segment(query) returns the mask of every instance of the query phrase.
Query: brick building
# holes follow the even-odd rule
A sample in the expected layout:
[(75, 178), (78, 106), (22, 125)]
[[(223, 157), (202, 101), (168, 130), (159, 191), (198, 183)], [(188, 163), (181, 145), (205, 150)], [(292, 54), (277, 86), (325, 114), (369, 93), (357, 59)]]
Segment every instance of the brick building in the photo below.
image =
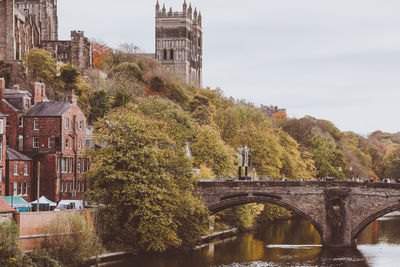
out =
[(6, 195), (11, 196), (21, 196), (25, 200), (29, 202), (33, 200), (36, 197), (31, 195), (31, 188), (32, 180), (31, 178), (32, 174), (31, 170), (32, 166), (32, 160), (31, 158), (8, 147), (7, 146), (6, 153), (6, 165), (7, 163), (6, 171), (6, 182), (7, 186), (6, 191)]
[[(71, 95), (69, 102), (62, 101), (52, 102), (47, 100), (44, 84), (34, 83), (32, 90), (32, 95), (27, 91), (22, 90), (17, 86), (12, 89), (6, 89), (4, 79), (0, 79), (0, 112), (3, 112), (8, 119), (3, 128), (7, 134), (4, 140), (4, 147), (9, 144), (8, 156), (10, 155), (7, 171), (9, 183), (7, 187), (8, 194), (20, 195), (27, 197), (35, 198), (37, 194), (38, 179), (40, 183), (40, 195), (44, 195), (52, 201), (58, 201), (62, 199), (82, 199), (85, 186), (82, 173), (88, 169), (88, 162), (85, 157), (86, 139), (87, 132), (86, 117), (77, 105), (77, 101), (74, 91)], [(29, 169), (29, 178), (25, 176), (25, 168)], [(38, 168), (40, 162), (40, 171)], [(40, 173), (40, 181), (38, 178)]]

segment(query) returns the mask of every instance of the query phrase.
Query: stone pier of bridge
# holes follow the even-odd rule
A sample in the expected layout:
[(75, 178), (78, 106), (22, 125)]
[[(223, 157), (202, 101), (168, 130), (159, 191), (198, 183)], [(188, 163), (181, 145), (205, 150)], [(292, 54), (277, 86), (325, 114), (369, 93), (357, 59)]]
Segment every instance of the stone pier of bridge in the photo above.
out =
[(323, 247), (347, 247), (356, 246), (357, 238), (364, 228), (378, 218), (386, 214), (400, 209), (400, 184), (370, 183), (359, 183), (343, 181), (330, 181), (326, 182), (310, 181), (203, 181), (196, 184), (195, 194), (202, 199), (212, 214), (231, 207), (249, 203), (267, 203), (277, 205), (285, 208), (304, 218), (312, 224), (320, 234)]

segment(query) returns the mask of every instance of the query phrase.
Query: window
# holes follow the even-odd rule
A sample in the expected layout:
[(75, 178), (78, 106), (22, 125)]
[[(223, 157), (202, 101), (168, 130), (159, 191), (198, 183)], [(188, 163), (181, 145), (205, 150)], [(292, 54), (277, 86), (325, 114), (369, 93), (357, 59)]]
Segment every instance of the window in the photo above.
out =
[(3, 125), (4, 127), (3, 123), (3, 119), (1, 119), (0, 122), (0, 134), (4, 134)]
[(9, 135), (6, 135), (6, 145), (9, 146)]
[(164, 49), (163, 54), (164, 61), (165, 59), (166, 61), (168, 57), (167, 54), (167, 49)]
[(33, 148), (39, 148), (39, 138), (38, 137), (34, 137), (33, 140)]
[(81, 189), (83, 193), (85, 190), (85, 185), (83, 181), (82, 183), (82, 186)]
[(73, 158), (70, 158), (69, 161), (69, 173), (73, 173)]
[(28, 194), (28, 183), (26, 182), (24, 182), (24, 195), (27, 196)]
[(28, 172), (28, 164), (24, 164), (24, 176), (28, 176), (29, 175)]
[(17, 189), (18, 184), (19, 183), (15, 182), (13, 184), (13, 195), (16, 196), (18, 194)]
[(65, 120), (65, 129), (67, 129), (68, 131), (69, 127), (69, 120), (67, 117)]
[(19, 185), (19, 190), (18, 191), (19, 195), (23, 195), (23, 182), (20, 182)]
[(23, 151), (23, 136), (21, 135), (18, 136), (19, 147), (19, 151)]
[(38, 120), (34, 120), (34, 130), (39, 130), (39, 121)]
[(3, 150), (3, 142), (0, 142), (0, 162), (4, 161), (3, 160), (3, 152), (2, 154)]
[(29, 101), (30, 103), (29, 98), (25, 98), (24, 101), (25, 108), (28, 109), (29, 107)]
[(6, 117), (6, 127), (9, 127), (9, 117)]
[(3, 167), (0, 167), (0, 184), (2, 182), (3, 178)]
[(61, 56), (63, 60), (67, 60), (68, 58), (68, 53), (62, 53)]
[(61, 158), (57, 158), (57, 171), (59, 174), (61, 170), (60, 166), (61, 168)]
[(68, 183), (70, 184), (69, 191), (72, 192), (73, 184), (73, 182), (71, 181)]
[(68, 171), (68, 158), (62, 158), (61, 163), (61, 172), (63, 173), (67, 173)]
[(81, 192), (81, 183), (79, 180), (78, 185), (78, 190), (76, 191)]
[(79, 157), (78, 162), (78, 171), (76, 172), (81, 173), (81, 160)]
[(86, 148), (90, 148), (91, 146), (91, 140), (90, 139), (86, 139)]
[(80, 139), (78, 143), (78, 149), (81, 150), (82, 150), (82, 139)]
[(23, 126), (23, 117), (19, 117), (19, 127), (22, 128)]
[(63, 192), (64, 190), (64, 181), (61, 181), (60, 184), (60, 192)]
[(18, 176), (18, 165), (16, 162), (14, 165), (14, 176)]
[(83, 128), (84, 124), (84, 122), (82, 119), (79, 124), (79, 130), (81, 130), (82, 131), (84, 127)]
[(173, 60), (174, 60), (174, 51), (172, 48), (170, 51), (170, 59)]
[(66, 147), (66, 149), (69, 149), (70, 147), (70, 139), (68, 138), (66, 138), (66, 143), (65, 141)]

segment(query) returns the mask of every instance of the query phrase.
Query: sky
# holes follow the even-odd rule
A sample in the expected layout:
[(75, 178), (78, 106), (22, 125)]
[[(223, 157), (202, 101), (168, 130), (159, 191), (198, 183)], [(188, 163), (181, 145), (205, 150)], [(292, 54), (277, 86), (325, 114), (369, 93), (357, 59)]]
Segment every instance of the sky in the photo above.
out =
[[(310, 0), (186, 0), (202, 12), (203, 20), (203, 87), (220, 88), (224, 91), (225, 96), (248, 100), (256, 105), (272, 105), (286, 108), (289, 116), (299, 118), (307, 115), (332, 121), (339, 129), (365, 135), (376, 130), (391, 132), (400, 132), (400, 125), (396, 118), (400, 113), (400, 0), (338, 0), (332, 1)], [(155, 33), (155, 0), (58, 0), (58, 8), (60, 39), (69, 39), (71, 30), (84, 30), (87, 37), (103, 41), (114, 48), (123, 43), (133, 43), (146, 52), (154, 53)], [(160, 4), (165, 3), (167, 10), (171, 5), (174, 11), (181, 11), (183, 0), (160, 0)]]

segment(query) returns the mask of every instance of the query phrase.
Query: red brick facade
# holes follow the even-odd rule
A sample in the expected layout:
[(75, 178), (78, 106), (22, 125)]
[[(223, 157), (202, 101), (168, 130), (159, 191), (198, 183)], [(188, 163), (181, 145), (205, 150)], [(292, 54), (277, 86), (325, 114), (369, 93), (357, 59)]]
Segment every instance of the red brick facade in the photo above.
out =
[(8, 175), (7, 173), (8, 181), (7, 195), (19, 196), (23, 197), (26, 201), (30, 202), (37, 198), (35, 196), (31, 196), (31, 187), (32, 183), (31, 178), (31, 161), (22, 161), (8, 160), (7, 165)]
[[(58, 201), (65, 199), (82, 199), (85, 187), (82, 173), (87, 169), (88, 164), (85, 158), (86, 134), (86, 117), (77, 104), (76, 97), (73, 92), (70, 102), (49, 102), (46, 97), (44, 84), (36, 83), (32, 86), (33, 97), (29, 92), (18, 89), (10, 89), (0, 88), (1, 103), (0, 112), (7, 114), (9, 119), (6, 127), (9, 147), (31, 158), (32, 162), (28, 161), (29, 176), (19, 174), (14, 176), (14, 167), (16, 163), (22, 171), (27, 161), (9, 161), (7, 165), (8, 175), (8, 184), (7, 193), (21, 195), (31, 201), (37, 198), (37, 190), (39, 181), (39, 196), (46, 196), (49, 200)], [(40, 172), (37, 170), (40, 162)], [(29, 183), (26, 188), (24, 183)], [(4, 148), (6, 141), (4, 137)]]

